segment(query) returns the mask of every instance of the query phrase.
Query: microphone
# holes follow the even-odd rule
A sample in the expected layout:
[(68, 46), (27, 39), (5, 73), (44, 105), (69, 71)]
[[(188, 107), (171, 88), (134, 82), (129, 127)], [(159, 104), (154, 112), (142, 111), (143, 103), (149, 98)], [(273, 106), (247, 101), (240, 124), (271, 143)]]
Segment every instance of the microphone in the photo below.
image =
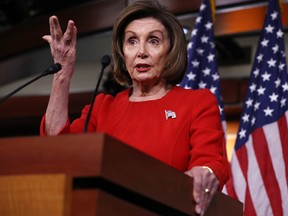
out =
[(61, 70), (61, 64), (57, 63), (56, 63), (52, 65), (48, 68), (42, 73), (36, 77), (24, 84), (19, 87), (10, 93), (0, 99), (0, 103), (4, 102), (6, 100), (13, 95), (28, 85), (37, 80), (47, 75), (56, 73)]
[(104, 70), (110, 63), (111, 61), (111, 57), (107, 55), (104, 55), (101, 59), (101, 63), (102, 67), (101, 70), (100, 75), (97, 82), (96, 88), (95, 88), (91, 103), (90, 102), (90, 107), (86, 118), (84, 127), (83, 132), (86, 133), (87, 131), (88, 125), (91, 115), (91, 114), (94, 104), (97, 93), (98, 95), (98, 90), (101, 82)]

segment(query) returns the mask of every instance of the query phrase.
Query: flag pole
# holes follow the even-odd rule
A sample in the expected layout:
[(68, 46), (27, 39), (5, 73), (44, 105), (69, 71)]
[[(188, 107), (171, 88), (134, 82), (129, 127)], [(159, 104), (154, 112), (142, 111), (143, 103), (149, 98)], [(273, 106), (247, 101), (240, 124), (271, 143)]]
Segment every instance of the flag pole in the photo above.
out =
[(279, 6), (281, 14), (283, 13), (283, 0), (278, 0), (279, 4)]
[(211, 9), (212, 17), (213, 24), (215, 24), (215, 21), (216, 17), (215, 19), (216, 9), (215, 0), (210, 0)]

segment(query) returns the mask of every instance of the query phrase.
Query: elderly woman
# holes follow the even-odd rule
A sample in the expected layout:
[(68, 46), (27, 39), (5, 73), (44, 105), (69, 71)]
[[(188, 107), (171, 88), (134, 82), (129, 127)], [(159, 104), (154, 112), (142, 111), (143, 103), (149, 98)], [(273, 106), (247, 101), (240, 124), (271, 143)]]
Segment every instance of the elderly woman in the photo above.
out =
[[(169, 12), (156, 1), (138, 1), (124, 9), (116, 21), (113, 30), (113, 53), (114, 75), (118, 82), (130, 87), (114, 96), (102, 93), (97, 95), (88, 128), (88, 132), (104, 132), (141, 151), (189, 175), (194, 178), (193, 196), (196, 203), (195, 211), (202, 215), (216, 190), (222, 187), (227, 178), (227, 162), (223, 156), (223, 146), (224, 134), (221, 128), (220, 115), (216, 99), (209, 90), (188, 90), (177, 87), (185, 73), (187, 62), (186, 43), (181, 26), (173, 14)], [(61, 71), (54, 75), (49, 103), (41, 124), (41, 135), (57, 135), (65, 133), (82, 133), (90, 104), (84, 107), (81, 117), (70, 123), (68, 116), (68, 107), (69, 87), (75, 66), (76, 52), (76, 39), (77, 29), (73, 21), (69, 21), (66, 30), (63, 34), (56, 16), (51, 16), (50, 21), (50, 34), (43, 37), (49, 43), (54, 61), (62, 65)]]

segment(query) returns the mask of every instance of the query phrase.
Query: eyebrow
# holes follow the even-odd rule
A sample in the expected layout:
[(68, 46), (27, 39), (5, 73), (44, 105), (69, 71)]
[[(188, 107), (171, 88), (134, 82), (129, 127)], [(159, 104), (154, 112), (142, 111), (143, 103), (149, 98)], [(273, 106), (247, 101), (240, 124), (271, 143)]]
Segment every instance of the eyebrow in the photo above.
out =
[[(148, 33), (150, 34), (159, 33), (164, 37), (163, 31), (159, 30), (154, 30)], [(129, 30), (127, 31), (125, 31), (124, 34), (130, 33), (135, 34), (136, 34), (136, 32)]]

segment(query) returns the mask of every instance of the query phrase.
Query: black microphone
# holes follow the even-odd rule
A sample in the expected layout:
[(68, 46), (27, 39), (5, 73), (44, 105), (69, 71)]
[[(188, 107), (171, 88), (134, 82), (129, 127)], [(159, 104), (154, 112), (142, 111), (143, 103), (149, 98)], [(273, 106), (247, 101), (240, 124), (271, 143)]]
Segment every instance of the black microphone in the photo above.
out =
[(3, 97), (0, 99), (0, 103), (4, 102), (7, 99), (22, 89), (28, 85), (44, 76), (51, 74), (52, 74), (56, 73), (61, 70), (61, 64), (57, 63), (54, 64), (48, 68), (41, 74), (24, 84), (19, 87), (7, 95)]
[(94, 91), (94, 92), (90, 106), (85, 122), (84, 128), (83, 132), (86, 133), (87, 131), (89, 120), (90, 120), (91, 114), (94, 104), (96, 96), (98, 93), (98, 91), (103, 74), (105, 68), (109, 65), (111, 61), (111, 57), (107, 55), (104, 55), (101, 59), (101, 64), (102, 66), (99, 78), (98, 79), (96, 87)]

